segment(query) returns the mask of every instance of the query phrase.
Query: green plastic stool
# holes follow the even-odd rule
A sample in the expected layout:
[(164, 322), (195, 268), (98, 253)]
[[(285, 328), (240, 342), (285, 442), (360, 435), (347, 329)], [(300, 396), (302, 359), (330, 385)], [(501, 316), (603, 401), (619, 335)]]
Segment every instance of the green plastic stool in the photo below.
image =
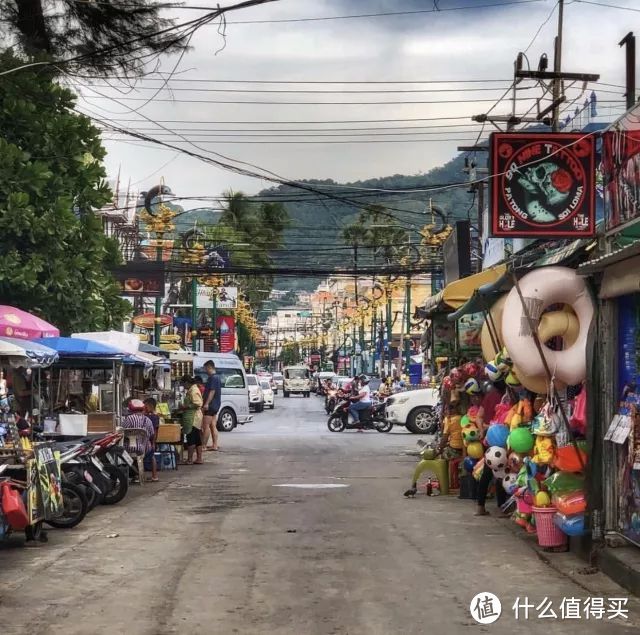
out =
[(426, 471), (432, 472), (438, 479), (440, 487), (440, 491), (442, 495), (449, 495), (449, 478), (448, 461), (443, 459), (430, 459), (432, 460), (422, 459), (417, 465), (414, 471), (413, 478), (413, 482), (417, 483), (421, 475)]

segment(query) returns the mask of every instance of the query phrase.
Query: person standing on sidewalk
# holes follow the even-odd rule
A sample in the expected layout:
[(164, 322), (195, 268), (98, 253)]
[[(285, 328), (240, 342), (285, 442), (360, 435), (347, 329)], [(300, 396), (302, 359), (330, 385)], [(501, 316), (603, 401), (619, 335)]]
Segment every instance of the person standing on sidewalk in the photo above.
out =
[[(214, 361), (210, 360), (205, 363), (204, 367), (208, 377), (205, 385), (203, 413), (204, 414), (203, 437), (203, 445), (206, 450), (211, 451), (218, 451), (217, 415), (221, 405), (221, 383), (220, 379), (216, 374)], [(212, 439), (212, 444), (211, 449), (207, 447), (210, 435)]]

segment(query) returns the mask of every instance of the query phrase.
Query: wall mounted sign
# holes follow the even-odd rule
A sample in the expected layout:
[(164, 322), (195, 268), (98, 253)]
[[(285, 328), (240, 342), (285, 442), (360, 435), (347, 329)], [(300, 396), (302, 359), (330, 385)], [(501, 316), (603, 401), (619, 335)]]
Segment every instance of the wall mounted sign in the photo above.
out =
[(591, 135), (560, 133), (495, 133), (491, 136), (490, 149), (491, 193), (491, 223), (493, 236), (529, 238), (538, 237), (589, 237), (595, 235), (595, 138)]
[(155, 262), (138, 262), (134, 261), (116, 268), (112, 273), (121, 286), (121, 292), (123, 296), (161, 297), (164, 295), (164, 270), (163, 263)]
[(467, 220), (456, 222), (453, 231), (443, 244), (444, 276), (444, 281), (445, 285), (471, 274), (470, 222)]

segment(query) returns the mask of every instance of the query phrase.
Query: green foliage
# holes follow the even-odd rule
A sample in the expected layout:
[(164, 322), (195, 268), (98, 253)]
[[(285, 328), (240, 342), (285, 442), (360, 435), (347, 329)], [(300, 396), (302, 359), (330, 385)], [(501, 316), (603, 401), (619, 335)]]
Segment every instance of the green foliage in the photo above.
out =
[(154, 53), (182, 51), (185, 47), (185, 42), (177, 31), (167, 30), (174, 25), (174, 20), (163, 18), (160, 5), (152, 0), (138, 0), (134, 3), (106, 2), (92, 2), (73, 0), (64, 0), (54, 3), (43, 0), (0, 0), (0, 35), (5, 42), (17, 42), (22, 53), (38, 59), (53, 58), (57, 60), (77, 58), (72, 64), (66, 64), (66, 70), (89, 70), (100, 75), (118, 74), (118, 72), (139, 72), (144, 62)]
[(296, 342), (285, 342), (282, 347), (279, 357), (279, 359), (284, 366), (299, 364), (302, 360), (302, 356), (299, 344)]
[[(92, 213), (111, 199), (102, 162), (105, 154), (98, 131), (89, 120), (73, 112), (74, 96), (70, 91), (58, 85), (44, 72), (26, 70), (6, 76), (0, 84), (0, 238), (0, 295), (5, 303), (39, 314), (66, 332), (118, 327), (129, 311), (129, 304), (119, 297), (119, 287), (108, 272), (119, 260), (117, 244), (103, 236), (101, 220)], [(9, 53), (0, 54), (0, 71), (24, 63)]]

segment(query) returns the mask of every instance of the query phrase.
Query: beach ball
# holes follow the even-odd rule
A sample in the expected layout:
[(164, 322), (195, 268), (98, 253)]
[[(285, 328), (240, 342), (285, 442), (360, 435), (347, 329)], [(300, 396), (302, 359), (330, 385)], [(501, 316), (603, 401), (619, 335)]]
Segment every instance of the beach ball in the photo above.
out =
[(497, 446), (505, 448), (507, 447), (507, 441), (510, 431), (508, 426), (503, 424), (493, 424), (489, 426), (486, 435), (486, 441), (489, 446)]
[(528, 428), (517, 428), (512, 430), (508, 438), (508, 446), (515, 452), (525, 454), (529, 453), (534, 446), (535, 440), (533, 436)]
[(507, 452), (505, 448), (498, 446), (490, 446), (485, 453), (485, 463), (494, 473), (499, 470), (504, 470), (507, 466)]
[(465, 427), (462, 431), (463, 439), (465, 443), (471, 443), (479, 440), (480, 436), (479, 429), (474, 425), (470, 425)]
[(475, 377), (480, 374), (480, 367), (474, 362), (468, 362), (462, 366), (462, 372), (469, 377)]
[(478, 381), (474, 378), (469, 378), (464, 385), (464, 389), (467, 394), (471, 395), (480, 394), (481, 390)]
[(464, 468), (466, 472), (470, 473), (474, 470), (473, 469), (477, 462), (477, 459), (475, 459), (469, 456), (466, 456), (463, 462), (463, 468)]
[(470, 425), (471, 423), (471, 421), (468, 415), (463, 415), (460, 422), (461, 427), (463, 428)]
[(512, 371), (510, 371), (507, 376), (505, 380), (506, 384), (513, 387), (517, 387), (521, 385), (521, 383), (516, 374)]
[(474, 459), (479, 459), (483, 457), (484, 451), (484, 446), (478, 441), (470, 443), (466, 449), (468, 456)]

